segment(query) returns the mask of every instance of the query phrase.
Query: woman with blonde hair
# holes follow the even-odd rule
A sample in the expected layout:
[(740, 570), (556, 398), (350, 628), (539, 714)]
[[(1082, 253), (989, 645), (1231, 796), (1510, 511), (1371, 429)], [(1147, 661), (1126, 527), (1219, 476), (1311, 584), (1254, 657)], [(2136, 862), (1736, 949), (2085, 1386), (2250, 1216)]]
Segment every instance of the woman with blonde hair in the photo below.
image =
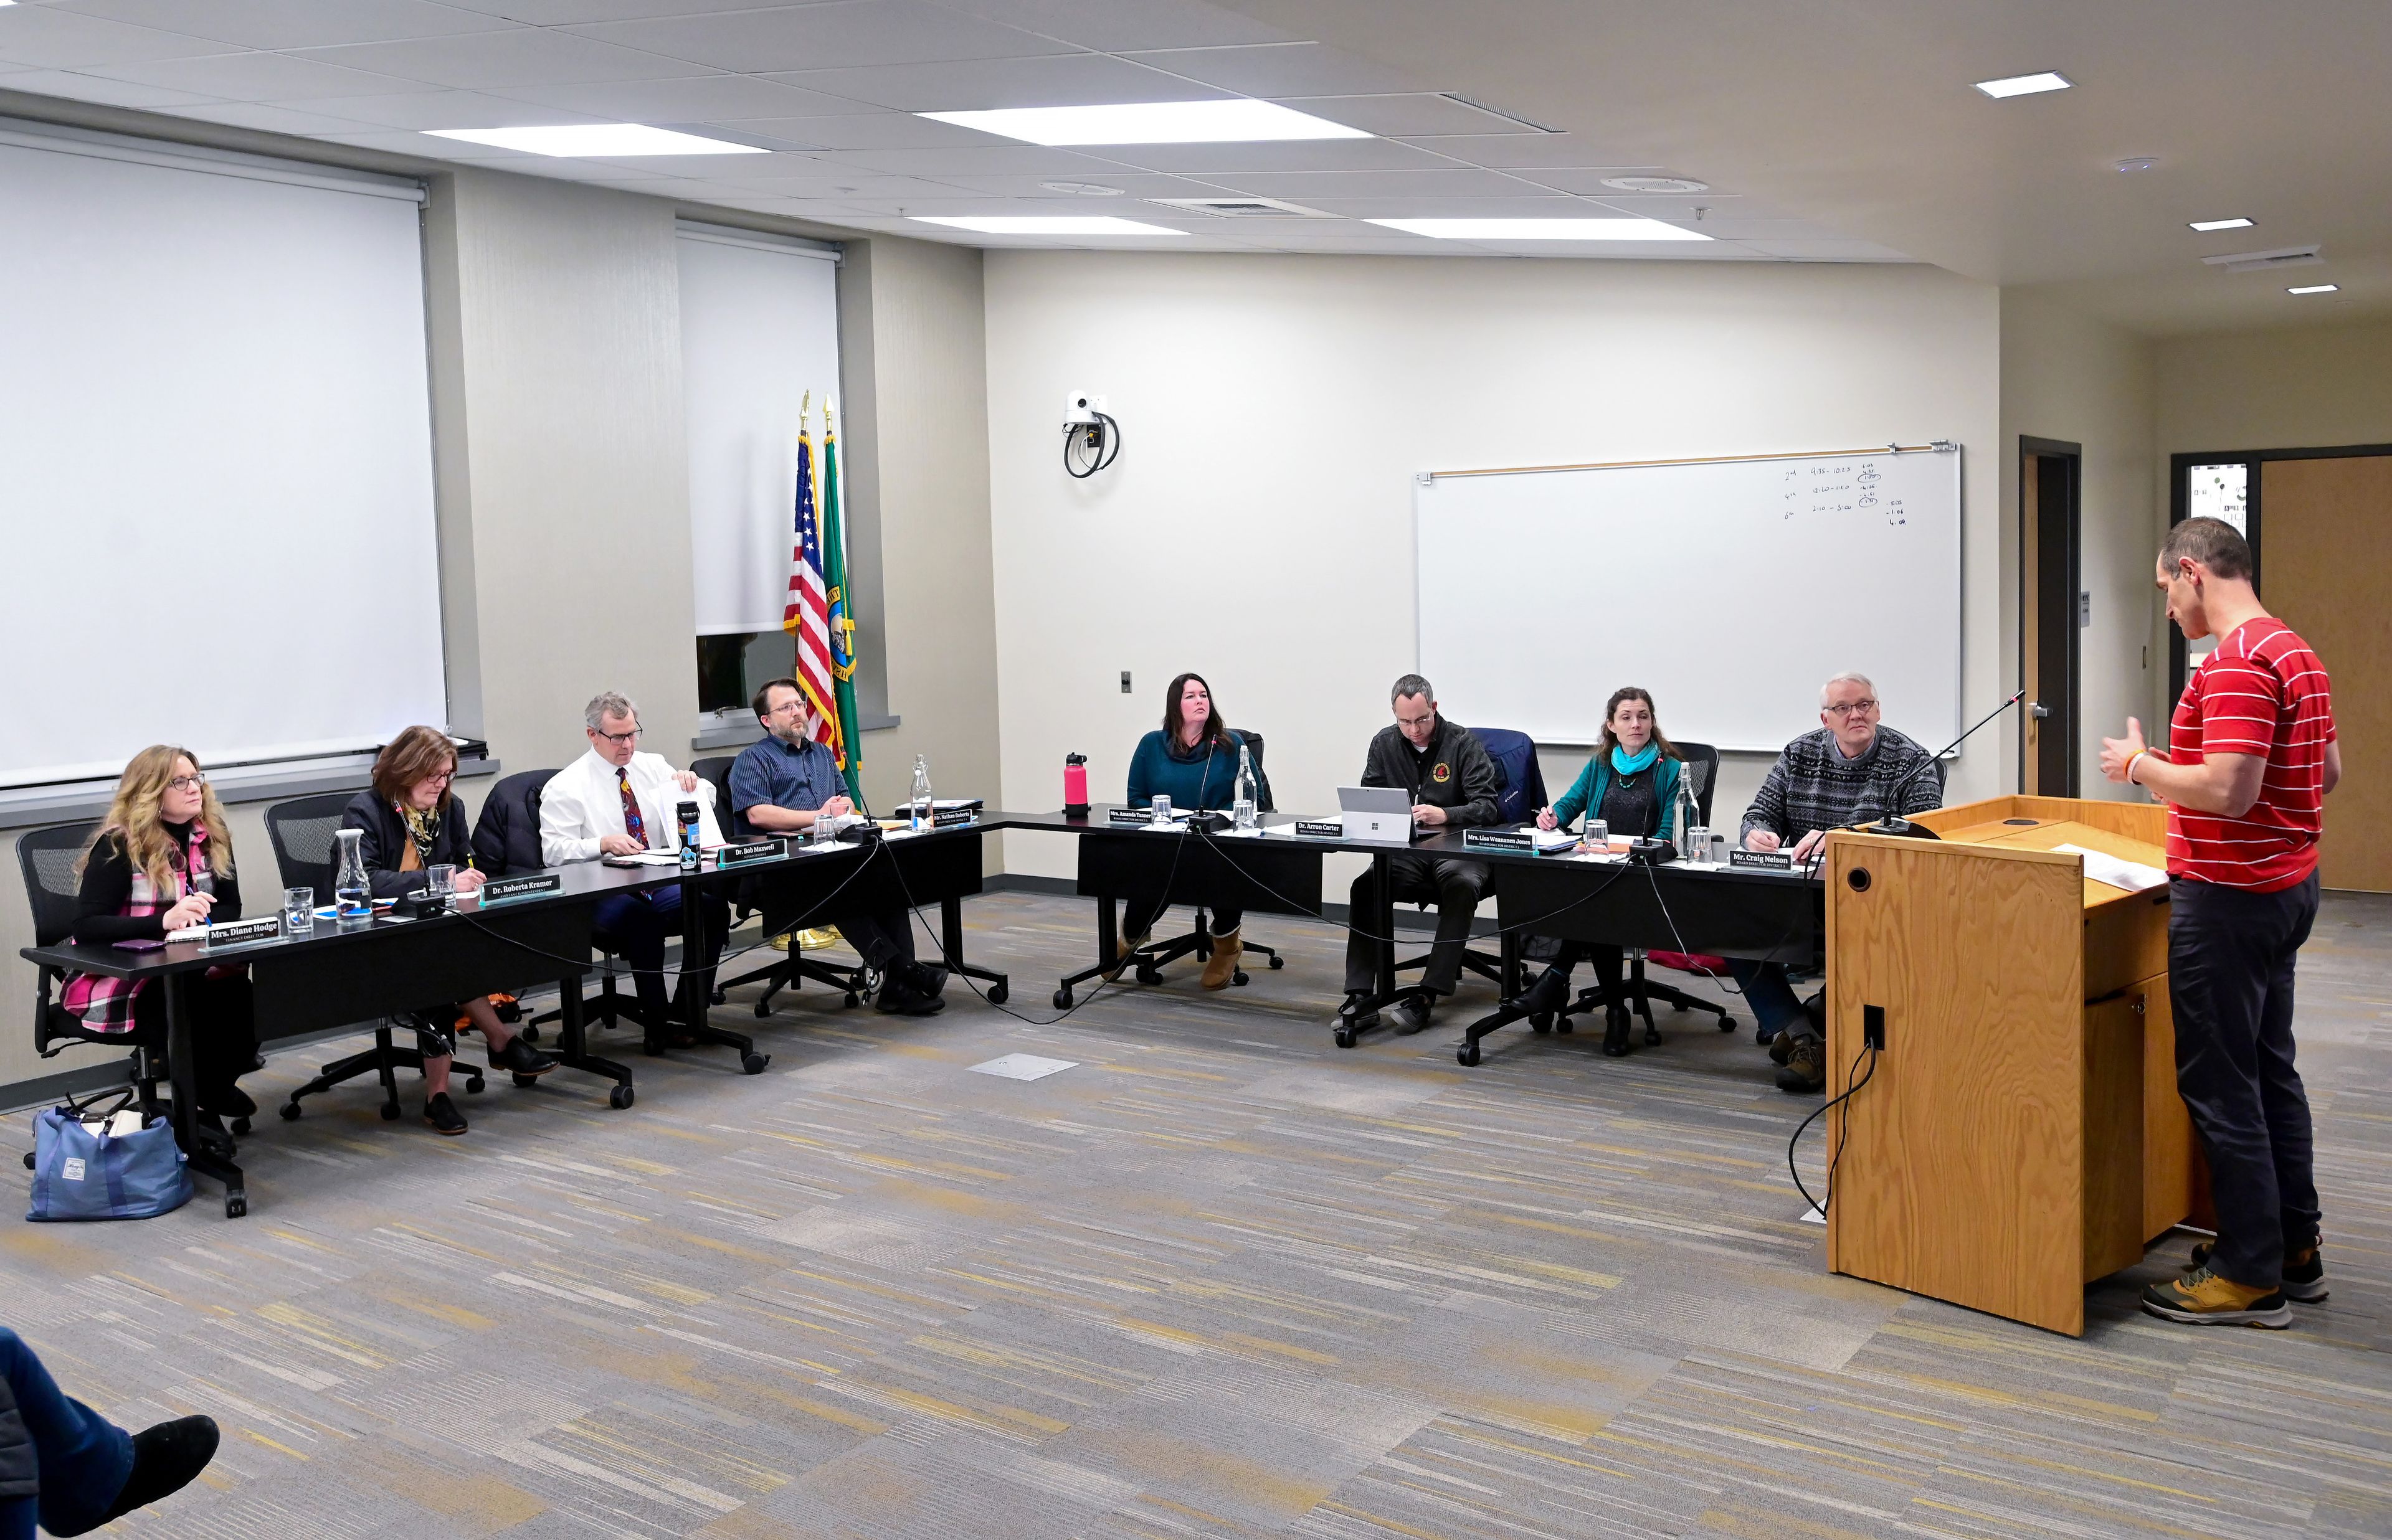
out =
[[(156, 944), (173, 931), (210, 919), (238, 919), (241, 907), (237, 869), (224, 809), (189, 751), (161, 744), (142, 750), (126, 766), (107, 815), (82, 861), (73, 939), (81, 944)], [(256, 1062), (254, 1008), (249, 980), (239, 968), (213, 968), (187, 983), (184, 997), (191, 1027), (198, 1111), (203, 1123), (250, 1117), (256, 1106), (234, 1082)], [(162, 1021), (163, 997), (147, 982), (75, 974), (67, 982), (60, 1003), (88, 1029), (101, 1032), (127, 1032)]]
[[(379, 754), (371, 770), (371, 787), (357, 796), (344, 810), (343, 827), (363, 830), (360, 850), (375, 896), (395, 898), (428, 886), (428, 870), (436, 864), (451, 867), (456, 891), (472, 892), (486, 879), (473, 865), (469, 822), (451, 790), (457, 766), (456, 749), (446, 734), (427, 726), (410, 726), (400, 732)], [(543, 1075), (555, 1067), (556, 1059), (536, 1049), (500, 1020), (489, 999), (478, 997), (461, 1003), (443, 1002), (416, 1012), (425, 1092), (424, 1120), (442, 1135), (462, 1135), (468, 1127), (448, 1093), (460, 1011), (485, 1038), (490, 1068), (527, 1076)]]

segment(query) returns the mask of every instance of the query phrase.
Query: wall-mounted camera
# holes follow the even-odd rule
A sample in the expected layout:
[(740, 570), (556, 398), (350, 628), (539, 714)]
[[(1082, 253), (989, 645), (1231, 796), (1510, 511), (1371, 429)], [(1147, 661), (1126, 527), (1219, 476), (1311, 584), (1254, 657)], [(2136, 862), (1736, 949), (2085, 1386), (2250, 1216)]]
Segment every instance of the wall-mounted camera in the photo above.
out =
[(1111, 465), (1120, 453), (1121, 436), (1117, 421), (1106, 412), (1107, 397), (1077, 391), (1068, 394), (1063, 427), (1065, 470), (1075, 479), (1086, 479)]

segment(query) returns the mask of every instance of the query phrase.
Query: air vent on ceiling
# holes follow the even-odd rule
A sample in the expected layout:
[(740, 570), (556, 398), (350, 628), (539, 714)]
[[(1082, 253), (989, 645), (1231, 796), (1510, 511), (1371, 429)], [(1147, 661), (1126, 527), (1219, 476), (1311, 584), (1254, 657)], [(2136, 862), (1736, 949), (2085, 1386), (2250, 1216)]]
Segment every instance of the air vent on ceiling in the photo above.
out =
[(1280, 201), (1262, 198), (1225, 197), (1150, 199), (1146, 201), (1188, 211), (1231, 218), (1336, 218), (1333, 214)]
[(2292, 266), (2322, 264), (2321, 242), (2308, 245), (2266, 251), (2205, 256), (2201, 259), (2204, 264), (2233, 273), (2270, 270)]

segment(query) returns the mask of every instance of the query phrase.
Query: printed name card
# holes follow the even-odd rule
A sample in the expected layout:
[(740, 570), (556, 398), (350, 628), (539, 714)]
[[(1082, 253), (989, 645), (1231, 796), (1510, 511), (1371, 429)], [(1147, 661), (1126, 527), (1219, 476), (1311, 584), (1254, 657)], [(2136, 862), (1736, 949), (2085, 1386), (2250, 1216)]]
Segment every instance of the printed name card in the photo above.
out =
[(934, 806), (930, 821), (930, 828), (940, 829), (968, 825), (977, 822), (977, 809), (969, 807), (941, 809)]
[(1756, 851), (1739, 848), (1730, 851), (1729, 864), (1733, 868), (1791, 872), (1794, 863), (1790, 853), (1784, 851)]
[(255, 918), (186, 928), (172, 935), (168, 940), (178, 943), (197, 942), (209, 951), (276, 939), (281, 935), (281, 922), (279, 913)]
[(1495, 850), (1535, 854), (1539, 847), (1532, 834), (1522, 830), (1471, 827), (1463, 831), (1462, 841), (1465, 848)]
[(1303, 837), (1338, 839), (1344, 836), (1344, 827), (1341, 820), (1310, 820), (1299, 819), (1293, 826), (1294, 834)]
[(562, 887), (562, 876), (554, 872), (493, 879), (485, 883), (480, 890), (482, 906), (560, 892)]
[(1108, 823), (1113, 826), (1142, 826), (1150, 824), (1153, 822), (1151, 813), (1148, 809), (1130, 808), (1114, 808), (1108, 810)]
[(725, 868), (782, 858), (786, 853), (786, 842), (775, 837), (723, 845), (716, 853), (717, 868)]

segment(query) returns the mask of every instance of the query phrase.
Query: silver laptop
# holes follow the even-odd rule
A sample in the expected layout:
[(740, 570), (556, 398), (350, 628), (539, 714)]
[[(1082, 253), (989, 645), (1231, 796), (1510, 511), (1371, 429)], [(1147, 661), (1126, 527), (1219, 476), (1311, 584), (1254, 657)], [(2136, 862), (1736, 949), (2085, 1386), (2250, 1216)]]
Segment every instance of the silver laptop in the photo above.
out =
[(1410, 795), (1402, 788), (1371, 787), (1340, 787), (1339, 794), (1344, 839), (1405, 845), (1410, 845), (1418, 835), (1412, 820)]

